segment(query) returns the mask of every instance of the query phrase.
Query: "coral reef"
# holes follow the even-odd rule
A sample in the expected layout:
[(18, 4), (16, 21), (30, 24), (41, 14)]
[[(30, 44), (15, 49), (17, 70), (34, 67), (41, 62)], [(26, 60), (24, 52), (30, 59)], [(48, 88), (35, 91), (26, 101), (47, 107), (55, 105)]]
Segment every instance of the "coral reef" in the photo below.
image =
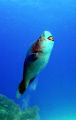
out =
[(0, 95), (0, 120), (40, 120), (39, 113), (38, 115), (39, 108), (36, 106), (26, 108), (23, 112), (21, 111), (20, 106), (13, 101), (14, 100), (9, 99), (5, 96), (1, 94)]

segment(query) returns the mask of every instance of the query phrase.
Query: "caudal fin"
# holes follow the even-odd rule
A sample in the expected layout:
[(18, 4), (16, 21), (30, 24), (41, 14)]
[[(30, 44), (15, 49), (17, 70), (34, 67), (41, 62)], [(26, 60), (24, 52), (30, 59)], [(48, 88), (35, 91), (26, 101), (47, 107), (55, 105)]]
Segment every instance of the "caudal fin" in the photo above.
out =
[(18, 87), (16, 95), (16, 98), (21, 98), (24, 94), (26, 90), (25, 82), (26, 81), (22, 80)]

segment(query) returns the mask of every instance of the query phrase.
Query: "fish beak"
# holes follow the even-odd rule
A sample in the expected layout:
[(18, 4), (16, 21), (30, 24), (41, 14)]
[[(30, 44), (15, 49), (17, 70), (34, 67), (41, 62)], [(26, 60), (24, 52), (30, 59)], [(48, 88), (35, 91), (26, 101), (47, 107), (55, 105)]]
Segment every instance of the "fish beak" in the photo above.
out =
[(54, 41), (53, 36), (49, 36), (47, 39), (51, 40), (49, 41)]

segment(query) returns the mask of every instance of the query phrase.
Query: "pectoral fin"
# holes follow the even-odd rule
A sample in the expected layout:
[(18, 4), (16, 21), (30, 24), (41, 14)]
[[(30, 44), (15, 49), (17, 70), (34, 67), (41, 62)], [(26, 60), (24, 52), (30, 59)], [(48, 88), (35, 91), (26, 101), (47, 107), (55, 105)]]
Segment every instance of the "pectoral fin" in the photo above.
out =
[(33, 62), (38, 59), (38, 53), (33, 53), (28, 56), (28, 60), (32, 61)]

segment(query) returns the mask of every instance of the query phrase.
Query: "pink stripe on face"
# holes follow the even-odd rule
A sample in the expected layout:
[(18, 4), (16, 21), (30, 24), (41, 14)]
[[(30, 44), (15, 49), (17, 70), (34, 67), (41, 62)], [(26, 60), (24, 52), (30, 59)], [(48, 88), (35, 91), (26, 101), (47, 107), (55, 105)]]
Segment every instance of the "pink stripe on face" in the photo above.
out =
[(40, 41), (38, 39), (33, 45), (32, 49), (32, 53), (35, 53), (43, 51), (42, 50), (40, 46)]

